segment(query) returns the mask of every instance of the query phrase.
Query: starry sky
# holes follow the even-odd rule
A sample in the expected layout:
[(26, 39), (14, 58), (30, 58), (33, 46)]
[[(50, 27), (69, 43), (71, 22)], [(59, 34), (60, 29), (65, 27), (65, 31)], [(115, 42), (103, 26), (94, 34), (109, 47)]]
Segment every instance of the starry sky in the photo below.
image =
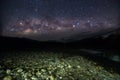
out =
[(6, 36), (10, 36), (25, 37), (38, 40), (58, 40), (82, 38), (98, 34), (106, 33), (115, 29), (119, 28), (119, 11), (120, 13), (119, 4), (119, 0), (1, 0), (1, 12), (2, 30), (2, 34)]

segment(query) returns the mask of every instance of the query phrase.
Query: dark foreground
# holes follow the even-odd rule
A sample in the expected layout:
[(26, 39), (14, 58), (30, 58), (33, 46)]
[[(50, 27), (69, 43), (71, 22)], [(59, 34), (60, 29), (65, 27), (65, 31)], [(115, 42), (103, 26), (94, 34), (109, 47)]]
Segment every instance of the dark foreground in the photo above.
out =
[[(94, 40), (90, 40), (91, 43), (87, 44), (85, 41), (84, 43), (85, 39), (83, 42), (66, 44), (58, 43), (40, 43), (32, 41), (33, 42), (26, 40), (23, 41), (19, 39), (18, 40), (14, 39), (10, 40), (10, 38), (3, 38), (3, 44), (7, 47), (1, 47), (0, 58), (0, 80), (120, 80), (120, 49), (116, 47), (113, 43), (108, 46), (104, 46), (100, 45), (105, 41), (99, 43), (99, 46)], [(94, 42), (92, 46), (91, 45), (92, 42)]]
[(11, 52), (3, 53), (2, 58), (0, 61), (0, 78), (4, 80), (119, 80), (120, 78), (120, 76), (117, 70), (120, 66), (116, 63), (111, 61), (106, 58), (102, 58), (98, 56), (94, 56), (82, 55), (86, 53), (79, 51), (79, 55), (73, 53), (73, 55), (69, 55), (69, 53), (65, 52), (55, 52), (49, 51), (49, 52), (31, 51), (18, 51), (14, 52), (15, 51)]

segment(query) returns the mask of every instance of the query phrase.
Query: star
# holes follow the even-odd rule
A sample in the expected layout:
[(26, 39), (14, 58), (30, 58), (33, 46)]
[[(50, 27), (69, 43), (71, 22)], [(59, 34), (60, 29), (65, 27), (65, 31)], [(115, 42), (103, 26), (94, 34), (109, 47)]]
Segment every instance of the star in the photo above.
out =
[[(3, 34), (8, 33), (19, 33), (22, 35), (28, 35), (28, 36), (33, 34), (36, 35), (47, 34), (49, 33), (54, 36), (55, 35), (59, 33), (60, 35), (56, 37), (76, 35), (75, 34), (81, 33), (80, 35), (91, 32), (95, 34), (97, 34), (94, 32), (98, 32), (116, 28), (118, 25), (118, 19), (119, 13), (118, 4), (116, 0), (98, 0), (100, 1), (92, 0), (69, 0), (71, 1), (65, 0), (54, 0), (50, 1), (40, 0), (28, 0), (30, 1), (22, 0), (21, 0), (13, 2), (9, 1), (7, 3), (5, 2), (3, 3), (7, 5), (2, 5), (2, 13), (3, 17), (0, 19), (4, 20)], [(18, 35), (16, 34), (16, 36), (20, 36)], [(19, 1), (19, 5), (18, 3)]]

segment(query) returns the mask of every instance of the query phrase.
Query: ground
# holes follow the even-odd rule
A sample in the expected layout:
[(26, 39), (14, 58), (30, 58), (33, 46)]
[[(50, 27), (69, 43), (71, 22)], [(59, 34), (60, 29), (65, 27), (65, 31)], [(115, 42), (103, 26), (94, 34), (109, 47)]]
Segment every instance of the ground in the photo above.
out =
[[(73, 53), (74, 51), (74, 50), (59, 52), (61, 51), (47, 51), (33, 50), (31, 51), (13, 51), (7, 52), (9, 51), (3, 52), (2, 53), (4, 54), (1, 54), (0, 67), (0, 76), (1, 80), (120, 80), (120, 74), (114, 71), (114, 69), (112, 69), (112, 67), (108, 66), (106, 68), (106, 63), (102, 61), (106, 61), (101, 59), (101, 60), (102, 63), (103, 65), (100, 64), (100, 62), (96, 61), (92, 59), (88, 56), (84, 56), (85, 53), (81, 51), (79, 51), (79, 55), (75, 53)], [(91, 58), (93, 58), (98, 57), (99, 60), (99, 57), (100, 56), (95, 56)], [(114, 67), (114, 68), (118, 68), (116, 67)], [(111, 61), (110, 64), (112, 63)], [(71, 53), (69, 53), (70, 51)], [(73, 54), (71, 54), (72, 52)]]

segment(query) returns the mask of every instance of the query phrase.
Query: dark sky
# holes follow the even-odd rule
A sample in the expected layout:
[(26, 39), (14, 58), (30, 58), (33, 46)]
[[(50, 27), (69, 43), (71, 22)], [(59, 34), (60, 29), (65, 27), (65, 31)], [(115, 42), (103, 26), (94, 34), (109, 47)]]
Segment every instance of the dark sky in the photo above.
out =
[(8, 11), (10, 14), (10, 12), (14, 12), (17, 8), (19, 13), (19, 9), (21, 11), (27, 10), (28, 11), (34, 12), (35, 7), (36, 8), (40, 14), (46, 14), (51, 13), (49, 14), (55, 16), (60, 16), (61, 13), (62, 17), (64, 13), (64, 16), (80, 16), (82, 17), (95, 15), (100, 14), (98, 15), (103, 14), (111, 14), (109, 13), (113, 14), (113, 13), (118, 11), (119, 7), (119, 3), (118, 1), (120, 0), (14, 0), (8, 1), (10, 0), (4, 0), (3, 3), (4, 10)]
[(94, 34), (98, 34), (102, 32), (106, 32), (115, 28), (118, 28), (119, 18), (119, 10), (120, 12), (119, 5), (120, 0), (5, 0), (1, 1), (2, 6), (1, 13), (1, 18), (3, 26), (2, 25), (3, 33), (4, 35), (11, 36), (23, 36), (33, 38), (33, 39), (39, 37), (43, 40), (48, 40), (52, 38), (53, 38), (53, 40), (79, 35), (83, 37), (84, 35), (86, 36), (89, 34), (93, 35)]

